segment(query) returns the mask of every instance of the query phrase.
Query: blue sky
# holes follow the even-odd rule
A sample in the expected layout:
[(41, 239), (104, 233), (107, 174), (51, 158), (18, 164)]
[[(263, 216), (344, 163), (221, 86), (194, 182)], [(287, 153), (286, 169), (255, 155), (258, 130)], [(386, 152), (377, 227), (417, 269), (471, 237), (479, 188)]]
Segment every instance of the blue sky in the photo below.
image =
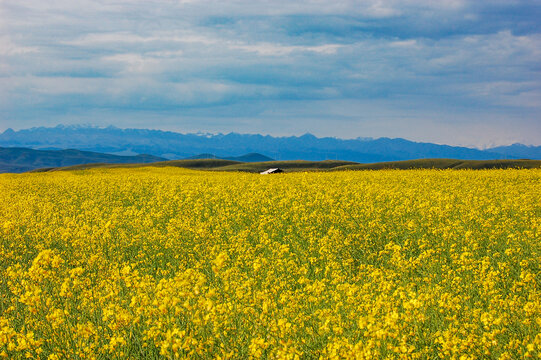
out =
[(541, 1), (391, 0), (306, 1), (182, 0), (172, 1), (0, 0), (0, 130), (67, 124), (163, 129), (184, 132), (229, 132), (295, 135), (306, 133), (344, 138), (369, 137), (401, 137), (417, 141), (483, 147), (521, 142), (541, 146)]

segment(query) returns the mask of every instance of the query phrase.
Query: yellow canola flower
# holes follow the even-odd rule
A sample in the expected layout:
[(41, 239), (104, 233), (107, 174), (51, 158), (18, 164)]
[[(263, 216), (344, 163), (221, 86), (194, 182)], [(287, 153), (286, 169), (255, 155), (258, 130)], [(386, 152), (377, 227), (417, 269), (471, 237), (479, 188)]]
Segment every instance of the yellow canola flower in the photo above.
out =
[(244, 173), (204, 172), (172, 168), (139, 168), (0, 175), (0, 357), (11, 359), (109, 359), (168, 358), (233, 359), (533, 359), (541, 357), (541, 278), (539, 268), (541, 256), (541, 170), (440, 171), (436, 170), (290, 173), (275, 177)]

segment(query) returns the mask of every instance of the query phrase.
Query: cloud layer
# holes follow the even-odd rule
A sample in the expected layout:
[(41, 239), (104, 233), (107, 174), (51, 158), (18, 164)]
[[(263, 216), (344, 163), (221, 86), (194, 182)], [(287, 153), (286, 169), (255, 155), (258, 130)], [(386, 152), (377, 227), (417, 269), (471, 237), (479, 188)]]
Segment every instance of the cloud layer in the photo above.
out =
[(483, 146), (521, 142), (538, 145), (541, 137), (541, 27), (541, 3), (537, 1), (439, 1), (419, 0), (397, 1), (364, 0), (350, 1), (232, 1), (196, 0), (170, 1), (49, 1), (25, 0), (14, 2), (0, 0), (0, 128), (82, 123), (204, 132), (253, 132), (285, 135), (309, 132), (320, 135), (348, 138), (360, 136), (385, 136), (452, 144)]

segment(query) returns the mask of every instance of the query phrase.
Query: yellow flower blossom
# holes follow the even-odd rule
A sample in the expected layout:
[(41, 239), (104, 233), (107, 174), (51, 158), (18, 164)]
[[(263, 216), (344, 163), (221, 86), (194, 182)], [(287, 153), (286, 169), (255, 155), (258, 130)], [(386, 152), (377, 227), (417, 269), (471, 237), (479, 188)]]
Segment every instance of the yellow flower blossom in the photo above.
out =
[(0, 358), (13, 359), (135, 359), (139, 358), (202, 359), (523, 359), (541, 357), (541, 241), (541, 170), (435, 170), (290, 173), (277, 177), (263, 177), (252, 173), (204, 172), (173, 168), (136, 168), (0, 175)]

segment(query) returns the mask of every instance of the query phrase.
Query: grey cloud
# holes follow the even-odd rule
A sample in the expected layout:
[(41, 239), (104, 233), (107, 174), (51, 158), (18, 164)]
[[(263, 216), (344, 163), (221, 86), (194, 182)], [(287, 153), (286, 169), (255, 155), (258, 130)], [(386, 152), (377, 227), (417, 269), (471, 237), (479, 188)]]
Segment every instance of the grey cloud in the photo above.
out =
[[(348, 137), (352, 131), (367, 132), (359, 136), (382, 136), (386, 127), (390, 136), (401, 136), (395, 128), (407, 133), (409, 128), (444, 129), (447, 134), (459, 134), (468, 118), (481, 124), (506, 115), (514, 129), (525, 129), (514, 141), (531, 141), (532, 121), (541, 115), (541, 70), (538, 60), (541, 56), (540, 1), (498, 1), (494, 2), (409, 0), (405, 1), (276, 1), (270, 6), (265, 2), (227, 1), (66, 1), (42, 2), (28, 0), (1, 4), (0, 39), (0, 114), (3, 127), (14, 121), (30, 123), (32, 117), (50, 121), (75, 122), (99, 113), (101, 122), (122, 121), (117, 126), (134, 126), (129, 118), (142, 118), (134, 112), (152, 117), (157, 125), (161, 115), (164, 127), (173, 127), (177, 115), (179, 130), (197, 123), (205, 131), (245, 130), (274, 133), (287, 129)], [(498, 119), (497, 132), (505, 132), (505, 123)], [(457, 136), (449, 135), (447, 143), (461, 143)], [(487, 143), (493, 140), (479, 138), (480, 142)], [(503, 136), (491, 135), (503, 141)]]

